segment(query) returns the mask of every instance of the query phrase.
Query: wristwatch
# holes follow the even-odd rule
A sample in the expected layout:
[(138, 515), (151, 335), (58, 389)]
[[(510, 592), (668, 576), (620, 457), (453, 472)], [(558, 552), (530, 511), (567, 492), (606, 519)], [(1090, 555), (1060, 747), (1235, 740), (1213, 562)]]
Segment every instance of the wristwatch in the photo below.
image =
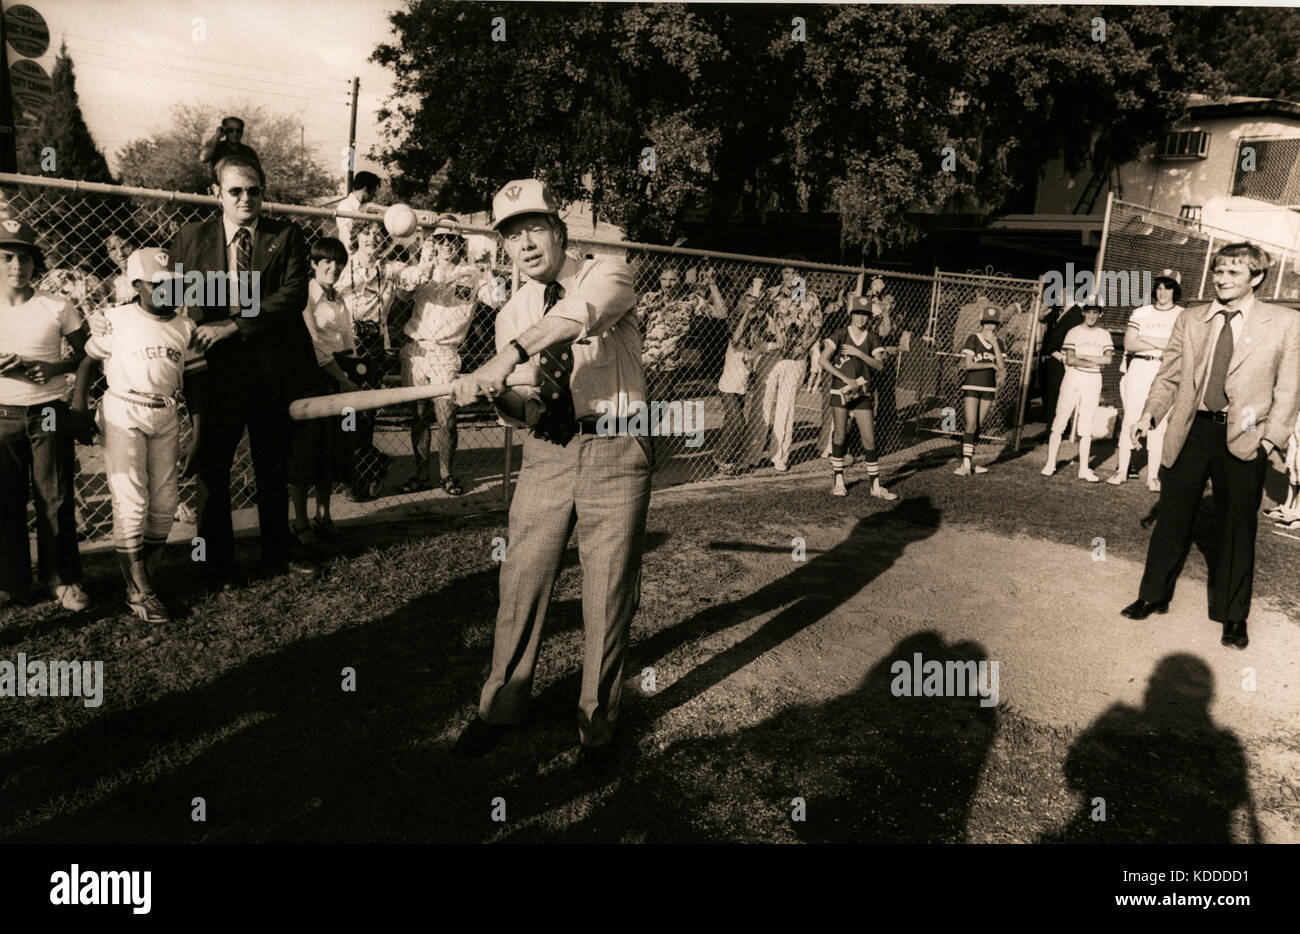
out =
[(508, 343), (517, 350), (520, 364), (526, 363), (530, 360), (530, 355), (521, 343), (517, 339), (513, 339)]

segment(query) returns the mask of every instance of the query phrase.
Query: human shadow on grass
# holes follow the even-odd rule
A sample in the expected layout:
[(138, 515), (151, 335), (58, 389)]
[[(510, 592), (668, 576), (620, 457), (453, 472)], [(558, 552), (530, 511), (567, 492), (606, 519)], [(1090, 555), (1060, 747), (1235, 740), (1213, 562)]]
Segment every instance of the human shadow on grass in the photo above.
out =
[[(371, 622), (293, 641), (183, 691), (148, 693), (151, 699), (119, 711), (112, 664), (107, 666), (105, 711), (41, 744), (0, 756), (0, 823), (6, 841), (146, 842), (383, 841), (480, 840), (492, 827), (484, 791), (498, 775), (449, 756), (455, 728), (474, 707), (489, 662), (499, 571), (494, 567), (465, 575)], [(562, 594), (551, 602), (551, 631), (581, 630), (581, 599)], [(208, 820), (191, 821), (194, 797), (204, 797)], [(344, 667), (355, 671), (355, 691), (343, 691)], [(181, 620), (178, 631), (151, 647), (185, 638)], [(648, 546), (657, 548), (667, 534), (653, 533)]]
[[(971, 641), (947, 642), (935, 631), (921, 631), (904, 638), (875, 663), (854, 691), (822, 703), (795, 705), (757, 724), (730, 732), (719, 722), (717, 733), (680, 740), (662, 751), (625, 757), (613, 774), (587, 786), (611, 783), (613, 789), (593, 803), (562, 802), (545, 821), (524, 822), (504, 838), (511, 842), (696, 842), (797, 840), (838, 843), (948, 843), (965, 841), (971, 805), (998, 726), (997, 707), (977, 696), (980, 684), (954, 677), (964, 696), (911, 696), (916, 661), (960, 664), (988, 662), (983, 647)], [(556, 804), (543, 791), (541, 798), (554, 809)], [(580, 815), (564, 824), (567, 814)]]
[(1178, 843), (1223, 844), (1233, 842), (1232, 815), (1244, 807), (1253, 842), (1261, 842), (1243, 747), (1232, 731), (1215, 726), (1209, 711), (1214, 687), (1211, 669), (1198, 657), (1180, 652), (1164, 657), (1152, 671), (1141, 708), (1117, 703), (1102, 714), (1074, 741), (1063, 768), (1068, 785), (1083, 800), (1066, 826), (1043, 837), (1042, 842), (1091, 843)]
[[(738, 600), (717, 604), (641, 640), (633, 637), (626, 670), (637, 673), (647, 667), (662, 667), (667, 657), (701, 639), (749, 622), (775, 610), (776, 614), (739, 641), (693, 668), (649, 697), (631, 698), (621, 715), (620, 729), (646, 727), (649, 722), (707, 691), (764, 654), (836, 611), (895, 563), (909, 545), (933, 535), (940, 526), (941, 514), (928, 497), (900, 500), (891, 508), (861, 517), (842, 542), (795, 565), (795, 569)], [(537, 697), (539, 707), (551, 705), (550, 693), (567, 692), (576, 697), (576, 675), (558, 681)], [(791, 554), (790, 547), (783, 545), (772, 550)]]

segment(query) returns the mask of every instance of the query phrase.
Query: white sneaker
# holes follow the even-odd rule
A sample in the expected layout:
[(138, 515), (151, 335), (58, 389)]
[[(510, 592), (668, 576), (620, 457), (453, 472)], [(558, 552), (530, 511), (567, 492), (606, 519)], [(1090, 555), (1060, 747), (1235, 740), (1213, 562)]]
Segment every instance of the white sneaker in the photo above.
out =
[(877, 481), (873, 483), (870, 493), (873, 497), (888, 501), (892, 501), (898, 498), (897, 494), (891, 492), (884, 487)]
[(1054, 475), (1056, 471), (1055, 467), (1051, 465), (1046, 465), (1040, 472), (1041, 476), (1049, 477)]
[(985, 474), (989, 472), (989, 468), (977, 465), (973, 465), (973, 473), (978, 474)]
[(79, 583), (67, 584), (54, 587), (54, 596), (63, 607), (71, 611), (82, 611), (89, 607), (91, 601)]
[(1119, 485), (1126, 482), (1126, 477), (1122, 472), (1118, 472), (1107, 479), (1106, 483), (1113, 485)]
[(961, 464), (954, 472), (955, 475), (960, 476), (970, 476), (973, 472), (967, 465), (964, 459)]
[(1086, 471), (1080, 471), (1078, 475), (1080, 479), (1084, 480), (1090, 483), (1095, 483), (1100, 481), (1100, 479), (1095, 473), (1090, 470)]
[(832, 495), (842, 497), (847, 495), (847, 491), (842, 476), (837, 476), (833, 484)]

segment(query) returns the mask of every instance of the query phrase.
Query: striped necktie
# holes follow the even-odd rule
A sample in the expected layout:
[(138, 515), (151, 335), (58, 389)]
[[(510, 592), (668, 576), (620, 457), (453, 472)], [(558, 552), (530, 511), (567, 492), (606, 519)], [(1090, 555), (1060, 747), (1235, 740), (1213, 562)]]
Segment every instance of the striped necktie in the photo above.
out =
[[(574, 364), (571, 344), (564, 344), (546, 348), (539, 353), (539, 383), (546, 410), (534, 427), (534, 434), (539, 438), (561, 445), (566, 445), (576, 432), (576, 412), (570, 385), (570, 377)], [(550, 282), (545, 287), (543, 316), (563, 297), (564, 291), (558, 282)]]

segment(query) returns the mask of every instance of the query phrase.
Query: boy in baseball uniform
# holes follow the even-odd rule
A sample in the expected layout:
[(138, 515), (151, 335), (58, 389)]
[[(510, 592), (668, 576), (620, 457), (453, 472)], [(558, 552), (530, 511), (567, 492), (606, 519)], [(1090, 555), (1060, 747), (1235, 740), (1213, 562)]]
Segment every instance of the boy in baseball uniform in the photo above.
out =
[(963, 476), (987, 473), (989, 468), (974, 464), (974, 452), (980, 429), (986, 422), (995, 400), (999, 384), (1005, 376), (1006, 369), (1002, 346), (995, 333), (1000, 321), (1000, 311), (995, 307), (989, 306), (981, 314), (979, 330), (969, 335), (962, 348), (964, 375), (962, 387), (964, 414), (964, 426), (961, 463), (954, 473)]
[(128, 605), (145, 622), (167, 622), (170, 616), (152, 586), (150, 561), (167, 541), (178, 501), (179, 422), (175, 397), (181, 385), (185, 354), (195, 331), (195, 321), (175, 308), (181, 298), (165, 249), (147, 246), (130, 254), (126, 274), (136, 290), (136, 301), (105, 310), (109, 331), (93, 336), (86, 346), (88, 356), (78, 370), (72, 410), (84, 412), (94, 363), (102, 361), (108, 385), (99, 409), (107, 479), (112, 501), (115, 549), (128, 589)]
[(1109, 332), (1098, 326), (1102, 309), (1094, 303), (1083, 306), (1084, 324), (1074, 326), (1066, 335), (1060, 352), (1065, 358), (1066, 369), (1050, 434), (1047, 462), (1041, 472), (1043, 476), (1052, 476), (1055, 472), (1063, 432), (1072, 414), (1076, 414), (1076, 424), (1079, 435), (1079, 478), (1089, 482), (1099, 482), (1099, 478), (1088, 466), (1093, 418), (1099, 403), (1102, 384), (1101, 367), (1110, 363), (1114, 352), (1113, 341)]

